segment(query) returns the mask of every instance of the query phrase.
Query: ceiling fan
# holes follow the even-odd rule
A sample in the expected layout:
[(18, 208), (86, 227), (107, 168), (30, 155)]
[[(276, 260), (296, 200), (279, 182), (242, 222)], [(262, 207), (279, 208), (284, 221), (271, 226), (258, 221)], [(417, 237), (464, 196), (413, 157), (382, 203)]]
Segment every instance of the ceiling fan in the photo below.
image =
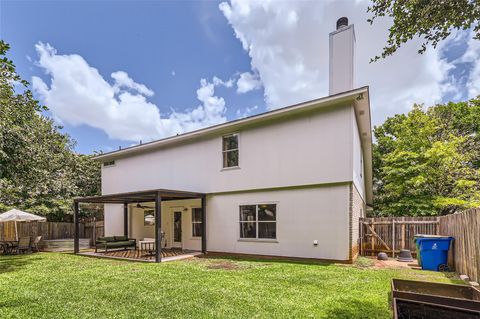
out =
[(149, 206), (145, 205), (141, 205), (140, 203), (137, 203), (136, 207), (142, 209), (154, 209), (154, 207)]

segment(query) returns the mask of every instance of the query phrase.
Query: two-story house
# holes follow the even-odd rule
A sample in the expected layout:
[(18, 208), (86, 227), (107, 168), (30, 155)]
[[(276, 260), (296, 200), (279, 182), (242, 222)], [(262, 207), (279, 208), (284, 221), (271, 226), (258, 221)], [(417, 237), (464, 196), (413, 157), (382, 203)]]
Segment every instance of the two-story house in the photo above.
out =
[[(105, 202), (105, 235), (125, 234), (138, 240), (145, 238), (157, 238), (156, 242), (164, 247), (180, 247), (184, 249), (239, 254), (249, 254), (351, 261), (356, 257), (358, 250), (359, 219), (372, 201), (372, 144), (368, 87), (354, 88), (354, 27), (343, 18), (337, 22), (337, 30), (330, 34), (330, 85), (329, 96), (191, 132), (100, 155), (95, 158), (102, 162), (102, 197), (77, 199), (77, 207), (80, 202)], [(164, 232), (164, 242), (158, 237)]]

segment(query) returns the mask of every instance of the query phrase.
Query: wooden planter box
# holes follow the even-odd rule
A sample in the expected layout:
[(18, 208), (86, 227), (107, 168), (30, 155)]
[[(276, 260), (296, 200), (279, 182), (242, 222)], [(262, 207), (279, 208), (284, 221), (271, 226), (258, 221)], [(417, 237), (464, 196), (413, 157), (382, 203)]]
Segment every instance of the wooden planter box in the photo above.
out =
[(394, 318), (403, 319), (413, 318), (418, 319), (440, 319), (447, 318), (470, 319), (480, 319), (480, 291), (470, 286), (404, 280), (392, 279), (392, 303), (394, 314)]

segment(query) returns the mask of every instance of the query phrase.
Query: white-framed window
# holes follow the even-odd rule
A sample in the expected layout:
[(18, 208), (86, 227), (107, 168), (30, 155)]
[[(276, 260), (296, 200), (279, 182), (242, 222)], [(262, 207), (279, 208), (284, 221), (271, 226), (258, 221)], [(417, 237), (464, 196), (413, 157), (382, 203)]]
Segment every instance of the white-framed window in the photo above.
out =
[(276, 239), (276, 222), (277, 204), (253, 204), (251, 205), (240, 205), (240, 216), (239, 220), (240, 224), (240, 239)]
[(200, 208), (192, 208), (192, 237), (202, 237), (203, 232), (202, 221), (202, 209)]
[(239, 165), (239, 136), (238, 132), (233, 134), (226, 135), (222, 137), (222, 152), (223, 168), (238, 167)]

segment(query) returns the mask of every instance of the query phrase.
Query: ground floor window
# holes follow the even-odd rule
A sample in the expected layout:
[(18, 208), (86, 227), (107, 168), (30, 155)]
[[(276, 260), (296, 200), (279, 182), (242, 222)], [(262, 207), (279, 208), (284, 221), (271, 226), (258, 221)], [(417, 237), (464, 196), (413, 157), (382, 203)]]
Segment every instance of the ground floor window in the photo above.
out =
[(257, 204), (253, 205), (240, 205), (240, 238), (251, 239), (276, 239), (276, 204)]
[(192, 208), (192, 237), (200, 237), (203, 235), (202, 218), (202, 209), (200, 208)]

